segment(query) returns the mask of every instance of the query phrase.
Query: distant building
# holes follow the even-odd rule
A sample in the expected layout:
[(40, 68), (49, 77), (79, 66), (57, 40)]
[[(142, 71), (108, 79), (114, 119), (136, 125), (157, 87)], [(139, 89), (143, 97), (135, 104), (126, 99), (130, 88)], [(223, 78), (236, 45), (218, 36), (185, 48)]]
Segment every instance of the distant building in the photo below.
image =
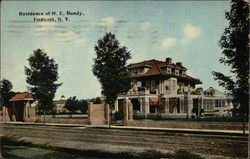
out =
[(67, 100), (66, 99), (64, 95), (63, 94), (59, 100), (55, 100), (54, 103), (54, 108), (57, 113), (60, 113), (67, 112), (67, 109), (63, 106), (65, 106)]
[[(227, 114), (224, 110), (229, 107), (223, 106), (228, 102), (225, 95), (219, 94), (215, 89), (209, 89), (204, 92), (201, 88), (196, 89), (196, 85), (203, 83), (198, 79), (187, 75), (187, 68), (184, 67), (181, 62), (173, 63), (171, 58), (166, 58), (166, 61), (159, 61), (154, 59), (137, 63), (131, 64), (128, 67), (131, 74), (132, 80), (132, 88), (125, 94), (120, 94), (115, 104), (115, 111), (124, 111), (123, 107), (125, 103), (130, 103), (131, 107), (127, 110), (131, 119), (133, 115), (140, 115), (145, 116), (156, 114), (160, 114), (167, 117), (180, 117), (182, 118), (195, 116), (200, 114), (194, 112), (202, 112), (203, 109), (207, 115), (210, 113), (210, 109), (214, 111), (214, 113), (216, 109), (216, 114), (220, 115)], [(207, 95), (213, 91), (217, 92), (212, 94), (214, 96)], [(217, 101), (218, 105), (215, 105)]]

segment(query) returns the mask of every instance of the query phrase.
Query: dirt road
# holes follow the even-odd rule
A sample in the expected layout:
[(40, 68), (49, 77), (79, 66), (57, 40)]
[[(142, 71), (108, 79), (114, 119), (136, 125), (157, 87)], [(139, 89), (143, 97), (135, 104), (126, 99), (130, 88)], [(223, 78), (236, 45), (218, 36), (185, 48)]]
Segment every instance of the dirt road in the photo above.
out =
[(17, 137), (21, 140), (32, 142), (38, 144), (44, 144), (58, 147), (71, 148), (79, 150), (97, 150), (117, 152), (142, 152), (154, 150), (160, 151), (164, 153), (174, 152), (176, 150), (183, 149), (193, 153), (201, 155), (208, 158), (247, 158), (247, 137), (219, 136), (211, 135), (183, 134), (160, 132), (138, 131), (106, 129), (82, 128), (49, 127), (27, 126), (16, 126), (0, 125), (1, 130), (0, 133), (2, 136)]

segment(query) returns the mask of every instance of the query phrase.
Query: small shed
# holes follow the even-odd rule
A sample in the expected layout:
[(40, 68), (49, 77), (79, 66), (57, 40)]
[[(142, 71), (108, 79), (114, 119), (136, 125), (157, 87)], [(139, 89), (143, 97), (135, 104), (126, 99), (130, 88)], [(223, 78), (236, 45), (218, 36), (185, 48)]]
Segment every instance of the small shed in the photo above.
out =
[(35, 100), (32, 98), (32, 94), (27, 92), (22, 92), (24, 93), (18, 93), (13, 97), (10, 100), (11, 106), (9, 107), (3, 107), (3, 120), (6, 121), (23, 121), (27, 118), (29, 117), (29, 109), (28, 109), (31, 105), (31, 103)]

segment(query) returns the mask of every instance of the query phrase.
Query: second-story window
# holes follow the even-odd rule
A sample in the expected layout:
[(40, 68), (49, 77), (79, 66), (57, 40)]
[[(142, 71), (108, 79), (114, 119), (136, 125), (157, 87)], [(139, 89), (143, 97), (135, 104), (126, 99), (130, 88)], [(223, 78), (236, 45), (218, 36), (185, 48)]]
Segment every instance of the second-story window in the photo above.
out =
[(150, 86), (151, 91), (155, 91), (155, 80), (151, 80), (151, 88)]
[(169, 81), (166, 80), (164, 81), (165, 91), (169, 91), (170, 90), (169, 85)]
[(177, 85), (176, 81), (172, 81), (172, 90), (175, 91), (177, 86)]

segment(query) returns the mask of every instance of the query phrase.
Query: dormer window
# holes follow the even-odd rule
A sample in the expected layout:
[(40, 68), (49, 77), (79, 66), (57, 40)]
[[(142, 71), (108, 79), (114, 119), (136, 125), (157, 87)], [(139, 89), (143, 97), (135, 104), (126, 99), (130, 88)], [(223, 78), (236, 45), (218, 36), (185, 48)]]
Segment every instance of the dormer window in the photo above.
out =
[(132, 68), (131, 71), (132, 74), (140, 74), (144, 73), (144, 68), (140, 67), (136, 68)]
[(186, 71), (183, 70), (182, 73), (183, 77), (184, 76), (186, 75)]
[(175, 71), (176, 76), (177, 75), (179, 75), (179, 70), (177, 68)]
[(166, 68), (167, 73), (171, 73), (171, 68), (169, 67)]
[(173, 67), (171, 70), (172, 73), (175, 73), (175, 69)]
[(134, 70), (134, 74), (138, 74), (138, 68), (135, 68)]

